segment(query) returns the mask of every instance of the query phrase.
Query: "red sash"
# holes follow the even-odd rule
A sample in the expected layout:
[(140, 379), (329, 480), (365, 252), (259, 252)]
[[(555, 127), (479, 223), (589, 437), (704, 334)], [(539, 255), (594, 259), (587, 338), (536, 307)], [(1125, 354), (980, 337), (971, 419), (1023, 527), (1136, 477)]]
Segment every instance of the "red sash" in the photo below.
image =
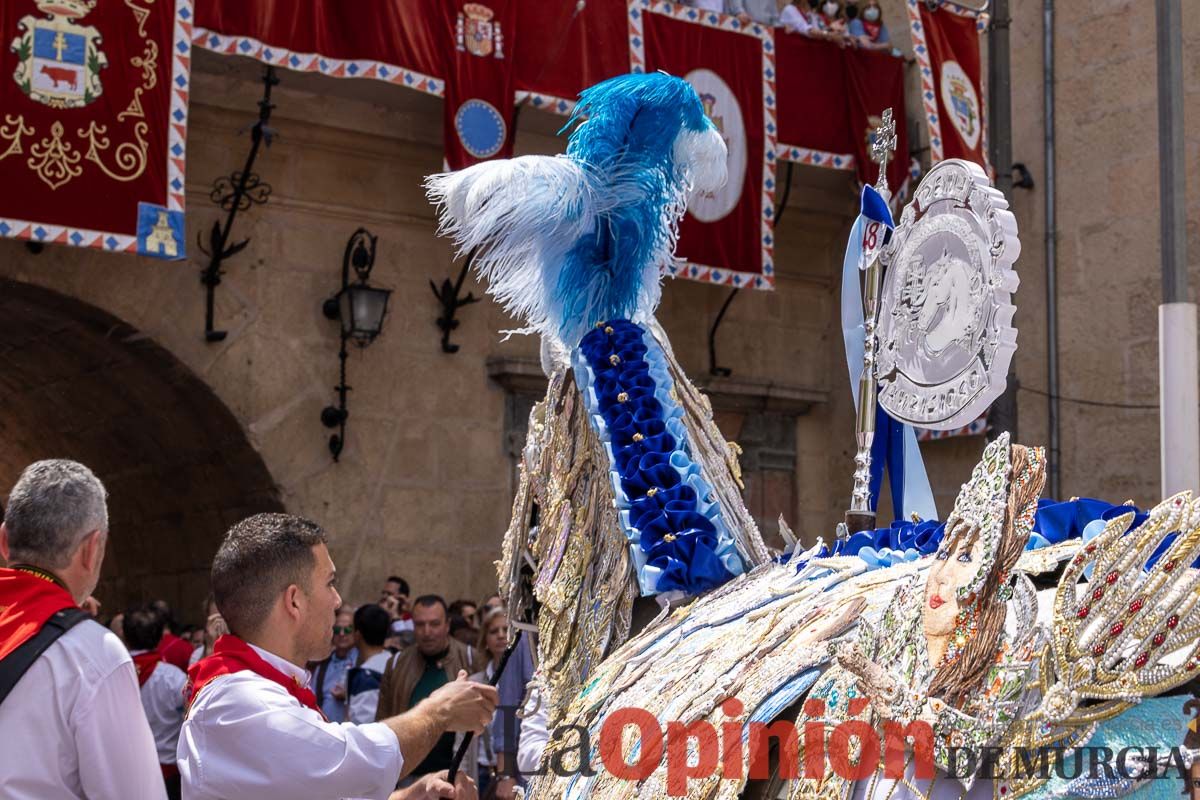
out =
[(298, 681), (273, 667), (241, 639), (231, 634), (226, 634), (217, 639), (211, 656), (199, 660), (188, 669), (188, 683), (185, 689), (186, 706), (190, 707), (197, 695), (209, 682), (218, 677), (248, 670), (279, 685), (303, 705), (321, 713), (314, 694), (311, 690), (300, 685)]
[(21, 570), (0, 568), (0, 659), (4, 658), (35, 635), (54, 613), (77, 605), (68, 591), (49, 579)]
[(149, 651), (132, 656), (137, 675), (139, 687), (144, 686), (146, 682), (153, 673), (162, 659), (160, 654), (155, 651)]

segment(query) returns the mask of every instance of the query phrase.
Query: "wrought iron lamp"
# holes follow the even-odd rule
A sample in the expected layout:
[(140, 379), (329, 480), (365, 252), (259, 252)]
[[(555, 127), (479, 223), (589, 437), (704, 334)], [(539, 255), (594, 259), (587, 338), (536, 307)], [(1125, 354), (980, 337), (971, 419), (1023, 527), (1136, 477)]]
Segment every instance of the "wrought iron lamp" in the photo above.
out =
[[(348, 416), (347, 393), (352, 389), (346, 383), (347, 342), (352, 341), (362, 349), (370, 344), (382, 331), (391, 290), (370, 286), (368, 280), (374, 265), (377, 237), (360, 227), (348, 240), (343, 258), (341, 290), (323, 302), (322, 310), (326, 318), (340, 321), (340, 383), (335, 389), (338, 394), (338, 405), (325, 407), (321, 413), (321, 421), (326, 427), (339, 429), (329, 437), (328, 447), (337, 462), (345, 443), (345, 429)], [(352, 284), (350, 277), (351, 266), (358, 280)]]

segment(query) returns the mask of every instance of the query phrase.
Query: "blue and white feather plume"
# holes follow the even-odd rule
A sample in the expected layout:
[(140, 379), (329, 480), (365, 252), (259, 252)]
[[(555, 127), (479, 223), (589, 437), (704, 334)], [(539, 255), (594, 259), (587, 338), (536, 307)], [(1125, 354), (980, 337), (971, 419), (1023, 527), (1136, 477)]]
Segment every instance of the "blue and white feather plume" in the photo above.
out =
[(429, 196), (439, 209), (440, 233), (451, 236), (461, 253), (474, 252), (474, 265), (491, 293), (511, 314), (524, 320), (528, 330), (555, 337), (571, 349), (597, 321), (614, 319), (648, 322), (660, 300), (662, 272), (674, 257), (679, 222), (693, 193), (717, 190), (726, 180), (727, 145), (704, 113), (698, 94), (685, 80), (661, 73), (623, 75), (585, 90), (563, 131), (571, 131), (565, 156), (529, 156), (485, 162), (457, 172), (430, 176), (425, 183)]

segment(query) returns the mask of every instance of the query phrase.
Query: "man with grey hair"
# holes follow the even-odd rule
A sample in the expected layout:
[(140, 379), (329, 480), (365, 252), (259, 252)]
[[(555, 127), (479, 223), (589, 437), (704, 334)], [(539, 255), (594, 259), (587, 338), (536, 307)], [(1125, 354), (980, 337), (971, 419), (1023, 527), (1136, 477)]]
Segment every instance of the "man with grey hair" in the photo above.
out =
[(11, 568), (0, 569), (0, 730), (4, 731), (4, 743), (0, 750), (0, 796), (8, 800), (41, 800), (49, 797), (124, 800), (162, 800), (166, 796), (153, 738), (141, 704), (136, 670), (121, 640), (78, 608), (97, 586), (108, 536), (106, 491), (89, 468), (70, 460), (38, 461), (26, 468), (9, 495), (4, 522), (0, 527), (0, 554)]

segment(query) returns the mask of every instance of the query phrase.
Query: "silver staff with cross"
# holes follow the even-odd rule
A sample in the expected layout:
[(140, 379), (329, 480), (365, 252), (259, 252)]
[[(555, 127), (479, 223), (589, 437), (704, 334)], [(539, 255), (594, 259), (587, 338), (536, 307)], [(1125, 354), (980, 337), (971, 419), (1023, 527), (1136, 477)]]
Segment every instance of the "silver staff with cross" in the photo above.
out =
[[(854, 481), (850, 507), (845, 516), (845, 529), (839, 528), (839, 535), (849, 535), (859, 531), (875, 529), (876, 515), (870, 505), (871, 452), (876, 430), (876, 404), (878, 387), (876, 380), (877, 325), (883, 268), (880, 258), (882, 247), (875, 247), (866, 273), (863, 294), (864, 324), (864, 350), (863, 365), (859, 380), (858, 401), (856, 421), (856, 445)], [(893, 114), (890, 108), (883, 111), (881, 124), (876, 128), (871, 146), (871, 160), (879, 166), (875, 187), (886, 202), (891, 198), (887, 183), (887, 167), (897, 145)], [(881, 238), (885, 232), (876, 230), (873, 235)]]

